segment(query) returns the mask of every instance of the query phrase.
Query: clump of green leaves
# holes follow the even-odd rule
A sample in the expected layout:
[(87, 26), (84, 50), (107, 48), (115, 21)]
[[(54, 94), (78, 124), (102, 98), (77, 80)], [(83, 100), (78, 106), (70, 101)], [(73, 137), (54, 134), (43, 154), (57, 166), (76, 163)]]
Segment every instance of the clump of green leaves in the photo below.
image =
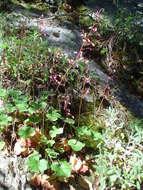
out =
[(75, 139), (70, 139), (68, 142), (69, 145), (71, 146), (72, 150), (77, 151), (83, 150), (82, 149), (85, 145), (85, 144)]
[(62, 161), (58, 162), (53, 162), (51, 166), (51, 168), (55, 173), (58, 177), (66, 177), (66, 178), (70, 177), (72, 169), (71, 165), (66, 161)]
[[(72, 171), (72, 167), (69, 161), (72, 152), (78, 153), (80, 154), (85, 149), (89, 147), (94, 148), (102, 141), (102, 137), (101, 133), (92, 130), (85, 126), (76, 126), (76, 121), (61, 114), (60, 110), (54, 109), (53, 107), (49, 107), (47, 100), (43, 101), (43, 99), (37, 100), (37, 103), (32, 101), (32, 97), (24, 95), (22, 91), (12, 89), (8, 89), (0, 88), (0, 96), (5, 105), (5, 111), (0, 114), (0, 124), (1, 130), (4, 134), (8, 129), (12, 134), (13, 124), (15, 127), (15, 131), (18, 139), (23, 139), (24, 146), (27, 152), (30, 147), (35, 151), (27, 157), (27, 162), (30, 172), (40, 174), (47, 172), (51, 172), (57, 177), (70, 178)], [(5, 145), (1, 144), (2, 148)], [(64, 139), (62, 143), (63, 137)]]
[[(22, 91), (25, 92), (31, 96), (40, 97), (46, 99), (50, 99), (52, 106), (64, 107), (64, 103), (63, 96), (70, 96), (68, 104), (69, 104), (75, 93), (81, 92), (82, 84), (86, 77), (85, 74), (87, 67), (84, 61), (77, 59), (72, 61), (67, 57), (59, 50), (55, 48), (48, 48), (47, 42), (43, 38), (42, 34), (39, 33), (35, 30), (29, 31), (22, 28), (17, 31), (13, 32), (13, 30), (10, 34), (5, 40), (7, 42), (3, 52), (3, 60), (0, 67), (4, 72), (0, 75), (4, 82), (3, 85), (7, 85), (8, 82), (12, 86), (18, 88)], [(54, 119), (54, 115), (57, 113), (53, 113), (53, 115), (46, 116)], [(41, 94), (45, 91), (49, 94), (47, 96)], [(16, 106), (21, 106), (21, 110), (23, 105), (24, 104), (18, 104), (18, 101)], [(66, 106), (65, 111), (69, 110), (69, 105)], [(23, 112), (26, 108), (26, 104), (23, 108)]]
[(41, 172), (39, 173), (42, 173), (49, 168), (48, 163), (49, 162), (45, 159), (40, 159), (41, 157), (41, 155), (37, 152), (36, 151), (32, 153), (27, 160), (27, 163), (31, 172), (37, 173)]
[[(85, 73), (87, 69), (87, 65), (81, 60), (72, 60), (68, 58), (60, 51), (54, 48), (47, 48), (47, 43), (43, 39), (41, 34), (34, 30), (29, 31), (22, 28), (16, 31), (10, 31), (6, 39), (6, 46), (4, 47), (2, 64), (0, 66), (5, 72), (0, 74), (3, 81), (3, 88), (0, 89), (0, 96), (6, 109), (1, 111), (0, 118), (0, 125), (1, 131), (5, 134), (8, 130), (11, 135), (14, 129), (17, 140), (17, 146), (22, 146), (21, 156), (28, 156), (27, 162), (30, 172), (38, 174), (51, 173), (61, 180), (61, 178), (65, 179), (70, 177), (72, 172), (72, 167), (69, 162), (71, 154), (74, 152), (81, 154), (83, 150), (87, 148), (86, 143), (78, 139), (79, 138), (76, 132), (77, 121), (73, 118), (76, 113), (72, 113), (71, 109), (74, 104), (74, 99), (73, 95), (75, 91), (80, 92), (82, 88), (82, 84), (86, 77)], [(66, 101), (63, 97), (69, 97)], [(71, 104), (71, 99), (73, 100), (72, 105)], [(78, 109), (79, 104), (76, 104)]]
[(77, 127), (76, 130), (78, 136), (80, 140), (81, 140), (86, 143), (87, 146), (91, 147), (95, 148), (93, 147), (96, 147), (97, 144), (101, 143), (102, 139), (102, 136), (100, 132), (92, 130), (92, 129), (87, 126), (80, 126), (82, 127)]
[(143, 125), (141, 121), (130, 121), (129, 124), (122, 121), (119, 122), (119, 117), (118, 119), (119, 113), (121, 117), (121, 114), (117, 110), (110, 108), (105, 114), (105, 118), (107, 129), (103, 135), (102, 134), (102, 139), (104, 143), (99, 145), (99, 154), (95, 156), (95, 166), (94, 164), (96, 176), (98, 176), (100, 181), (100, 189), (103, 190), (107, 187), (117, 188), (122, 190), (133, 189), (135, 188), (139, 190), (143, 181), (142, 174), (143, 165), (142, 162), (142, 158), (143, 154), (141, 149), (142, 145), (142, 129)]

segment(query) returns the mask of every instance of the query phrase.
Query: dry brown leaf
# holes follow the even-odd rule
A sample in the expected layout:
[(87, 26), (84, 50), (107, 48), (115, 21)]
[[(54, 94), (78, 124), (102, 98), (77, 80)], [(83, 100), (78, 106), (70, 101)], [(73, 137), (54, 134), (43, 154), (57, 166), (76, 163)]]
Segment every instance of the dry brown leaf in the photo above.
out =
[(55, 144), (55, 148), (63, 148), (64, 150), (64, 152), (70, 152), (71, 148), (68, 143), (67, 139), (65, 138), (61, 138), (60, 141)]
[(83, 163), (81, 169), (80, 167), (80, 172), (84, 174), (85, 173), (89, 171), (89, 167)]
[(31, 177), (30, 184), (34, 186), (40, 186), (41, 182), (41, 175), (35, 175)]
[(72, 169), (74, 172), (78, 172), (82, 166), (82, 161), (78, 158), (77, 158), (75, 154), (74, 155), (70, 157), (70, 164), (72, 165)]
[(54, 186), (50, 184), (50, 182), (48, 180), (48, 176), (44, 174), (43, 176), (42, 174), (41, 182), (41, 186), (42, 186), (44, 190), (56, 190)]
[(72, 167), (72, 170), (77, 173), (77, 172), (84, 173), (88, 172), (89, 170), (89, 168), (87, 164), (86, 166), (86, 162), (81, 160), (78, 156), (77, 158), (75, 154), (70, 157), (70, 161), (69, 161)]
[(30, 136), (31, 143), (36, 143), (36, 145), (38, 141), (39, 143), (41, 136), (41, 131), (40, 133), (39, 129), (36, 129)]
[(57, 190), (57, 188), (55, 189), (54, 185), (50, 184), (51, 183), (47, 180), (49, 180), (49, 176), (48, 176), (45, 174), (41, 175), (35, 175), (31, 178), (30, 183), (32, 185), (38, 187), (42, 187), (43, 190)]
[(24, 157), (28, 155), (29, 151), (27, 145), (26, 144), (26, 140), (24, 139), (18, 139), (16, 143), (15, 144), (14, 148), (14, 152), (17, 156), (20, 155), (24, 156)]

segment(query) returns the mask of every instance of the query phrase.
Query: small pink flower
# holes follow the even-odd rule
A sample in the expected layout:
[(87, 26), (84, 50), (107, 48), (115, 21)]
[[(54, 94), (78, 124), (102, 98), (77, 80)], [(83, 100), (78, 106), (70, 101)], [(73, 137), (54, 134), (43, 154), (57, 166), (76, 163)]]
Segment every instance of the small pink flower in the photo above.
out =
[(73, 60), (72, 59), (68, 59), (68, 62), (71, 67), (73, 64)]

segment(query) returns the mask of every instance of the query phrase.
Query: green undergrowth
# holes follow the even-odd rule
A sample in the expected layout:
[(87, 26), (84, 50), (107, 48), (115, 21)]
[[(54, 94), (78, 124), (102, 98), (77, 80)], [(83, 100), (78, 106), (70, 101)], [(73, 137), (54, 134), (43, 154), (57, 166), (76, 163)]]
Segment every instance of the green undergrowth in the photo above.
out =
[[(13, 150), (16, 155), (20, 155), (27, 158), (27, 163), (30, 172), (42, 175), (45, 174), (61, 181), (69, 180), (72, 176), (71, 174), (82, 173), (89, 173), (90, 169), (89, 165), (86, 161), (86, 156), (89, 148), (94, 150), (98, 143), (102, 141), (102, 134), (97, 130), (92, 129), (88, 126), (80, 124), (79, 119), (81, 110), (83, 110), (81, 102), (82, 97), (76, 95), (81, 93), (86, 84), (86, 74), (87, 66), (84, 60), (77, 59), (73, 60), (65, 56), (60, 50), (53, 48), (49, 48), (46, 42), (42, 37), (42, 35), (35, 30), (33, 31), (29, 31), (22, 28), (15, 30), (8, 30), (5, 27), (6, 35), (1, 32), (2, 42), (1, 44), (3, 49), (1, 57), (1, 76), (2, 86), (0, 90), (0, 96), (3, 103), (0, 113), (0, 127), (1, 135), (10, 149)], [(80, 158), (81, 162), (81, 166), (75, 172), (72, 166), (75, 161), (71, 161), (73, 154)]]
[[(143, 125), (142, 121), (138, 120), (130, 121), (126, 122), (120, 119), (119, 114), (120, 114), (118, 110), (112, 109), (111, 108), (106, 111), (106, 117), (105, 121), (107, 129), (106, 130), (102, 137), (103, 141), (102, 145), (99, 145), (99, 154), (95, 156), (96, 164), (94, 165), (96, 174), (99, 178), (101, 183), (100, 185), (100, 189), (106, 189), (107, 186), (117, 189), (140, 189), (143, 181), (142, 174), (143, 163), (142, 160), (143, 153), (142, 152), (142, 131)], [(98, 179), (96, 184), (98, 184)]]
[[(1, 107), (0, 112), (0, 125), (1, 139), (5, 139), (0, 141), (0, 150), (4, 149), (6, 145), (9, 150), (18, 156), (26, 157), (26, 162), (28, 166), (29, 172), (35, 176), (41, 176), (46, 175), (46, 180), (53, 185), (57, 182), (69, 183), (75, 178), (81, 176), (93, 177), (93, 185), (95, 189), (103, 190), (107, 189), (116, 189), (127, 190), (140, 189), (143, 181), (143, 159), (143, 152), (142, 142), (143, 136), (142, 129), (143, 125), (141, 121), (129, 117), (127, 111), (116, 103), (112, 106), (104, 108), (102, 106), (99, 111), (98, 104), (93, 106), (84, 104), (84, 97), (88, 90), (96, 90), (89, 81), (89, 76), (92, 81), (95, 76), (88, 71), (88, 66), (85, 60), (77, 58), (73, 60), (64, 55), (59, 49), (49, 47), (41, 34), (35, 30), (27, 30), (23, 27), (19, 29), (14, 30), (7, 27), (3, 17), (3, 21), (0, 26), (0, 46), (1, 50), (0, 67), (1, 73), (0, 75), (2, 84), (0, 90)], [(43, 184), (43, 182), (35, 182), (35, 178), (33, 184), (38, 186)]]
[[(124, 8), (121, 9), (121, 8), (112, 15), (108, 15), (105, 11), (104, 13), (101, 20), (99, 24), (99, 30), (102, 37), (106, 42), (107, 43), (101, 43), (100, 46), (100, 53), (101, 59), (100, 63), (103, 68), (107, 70), (110, 70), (107, 65), (109, 59), (112, 63), (112, 68), (114, 69), (113, 73), (117, 76), (119, 80), (126, 84), (131, 92), (137, 94), (141, 97), (142, 97), (143, 87), (143, 82), (142, 78), (143, 78), (142, 72), (143, 66), (142, 68), (143, 58), (142, 53), (143, 49), (143, 45), (142, 22), (142, 13), (140, 12), (133, 12), (129, 10)], [(93, 41), (96, 41), (96, 38), (93, 37)]]
[[(98, 15), (96, 26), (96, 31), (94, 35), (90, 34), (90, 39), (96, 46), (89, 52), (84, 54), (88, 57), (91, 57), (97, 61), (96, 57), (98, 57), (98, 64), (107, 72), (111, 73), (121, 81), (126, 84), (126, 85), (131, 92), (136, 94), (142, 97), (143, 91), (143, 77), (142, 73), (143, 67), (143, 56), (142, 52), (143, 50), (142, 17), (142, 12), (133, 12), (125, 8), (121, 8), (109, 15), (105, 10), (102, 14)], [(80, 16), (80, 22), (81, 26), (86, 29), (93, 23), (95, 23), (94, 19), (90, 18), (90, 16)], [(86, 8), (83, 13), (88, 14), (88, 10)], [(93, 14), (93, 17), (97, 16)], [(80, 13), (82, 14), (82, 9)]]

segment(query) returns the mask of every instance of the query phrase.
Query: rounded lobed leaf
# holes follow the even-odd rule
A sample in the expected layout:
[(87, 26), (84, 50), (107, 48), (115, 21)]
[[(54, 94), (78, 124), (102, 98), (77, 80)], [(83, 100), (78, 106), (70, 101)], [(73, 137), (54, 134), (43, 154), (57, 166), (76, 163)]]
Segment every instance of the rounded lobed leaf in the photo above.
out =
[(19, 133), (18, 133), (20, 137), (25, 139), (29, 137), (30, 137), (30, 135), (36, 130), (34, 128), (27, 126), (23, 126), (25, 127), (21, 127), (19, 130)]
[(83, 150), (82, 149), (85, 145), (85, 144), (75, 139), (70, 139), (68, 142), (69, 145), (71, 146), (72, 150), (77, 151)]
[(72, 169), (71, 165), (66, 161), (62, 161), (60, 162), (53, 162), (51, 166), (51, 169), (55, 172), (56, 176), (61, 177), (66, 177), (66, 178), (70, 177)]

